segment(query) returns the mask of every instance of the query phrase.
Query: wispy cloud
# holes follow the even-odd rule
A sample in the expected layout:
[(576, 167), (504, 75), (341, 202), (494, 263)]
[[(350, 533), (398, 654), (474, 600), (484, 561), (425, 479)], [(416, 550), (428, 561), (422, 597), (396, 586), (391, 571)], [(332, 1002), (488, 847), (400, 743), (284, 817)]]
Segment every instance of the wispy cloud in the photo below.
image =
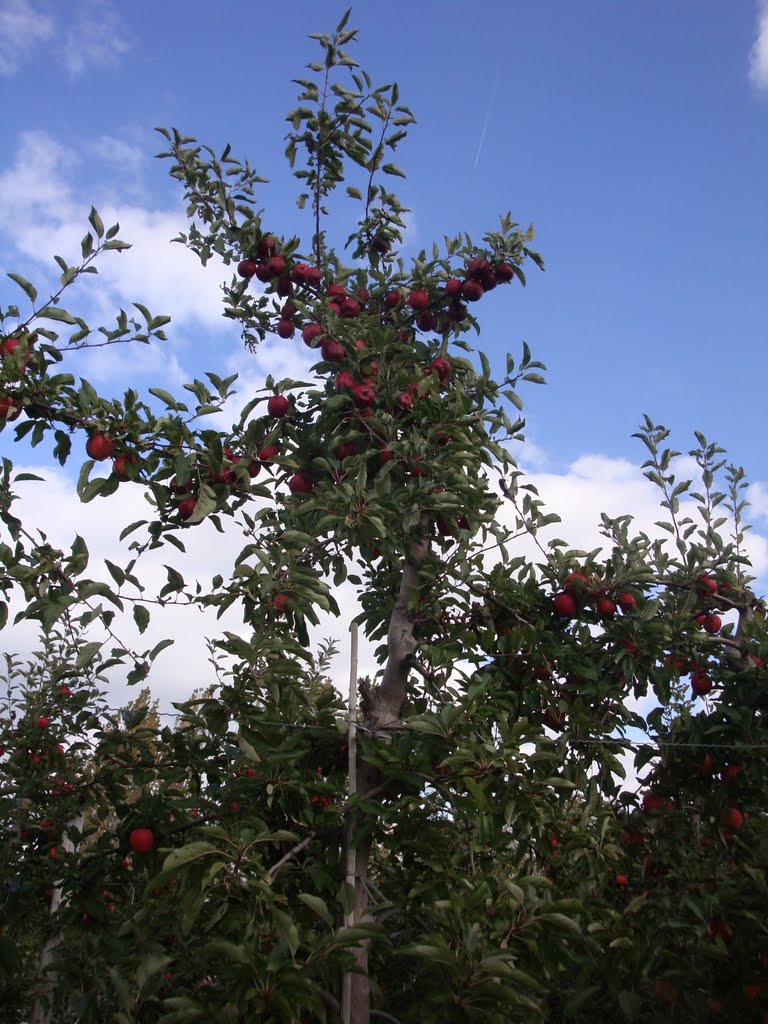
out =
[(757, 89), (768, 91), (768, 0), (758, 0), (757, 37), (751, 51), (749, 71), (750, 80)]
[(110, 0), (86, 0), (75, 12), (67, 27), (61, 52), (61, 58), (66, 69), (73, 74), (79, 74), (91, 67), (110, 67), (115, 65), (130, 48), (127, 29)]
[(9, 76), (16, 74), (25, 62), (44, 56), (47, 61), (51, 56), (50, 48), (43, 49), (43, 45), (56, 37), (55, 58), (71, 75), (78, 75), (92, 68), (107, 68), (115, 66), (131, 47), (129, 33), (112, 0), (83, 0), (78, 4), (67, 5), (66, 16), (60, 16), (57, 7), (40, 8), (28, 0), (0, 0), (0, 75)]
[(7, 76), (14, 75), (22, 63), (32, 55), (39, 46), (53, 35), (55, 27), (53, 19), (40, 11), (32, 7), (28, 0), (5, 0), (0, 7), (0, 74)]

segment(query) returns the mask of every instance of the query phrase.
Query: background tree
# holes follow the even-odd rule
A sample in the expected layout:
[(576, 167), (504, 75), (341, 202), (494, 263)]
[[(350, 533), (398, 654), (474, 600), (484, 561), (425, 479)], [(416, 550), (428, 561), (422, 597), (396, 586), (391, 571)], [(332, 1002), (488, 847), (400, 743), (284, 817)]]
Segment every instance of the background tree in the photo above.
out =
[[(236, 270), (224, 292), (225, 315), (237, 321), (251, 350), (270, 332), (315, 351), (312, 381), (268, 380), (226, 430), (208, 425), (231, 414), (237, 377), (208, 373), (180, 398), (161, 388), (109, 399), (61, 368), (71, 348), (136, 341), (163, 344), (166, 320), (144, 308), (96, 331), (60, 304), (61, 295), (107, 251), (126, 246), (92, 209), (79, 264), (60, 262), (62, 290), (40, 302), (34, 285), (12, 274), (32, 309), (4, 309), (2, 413), (16, 441), (48, 446), (61, 463), (85, 450), (77, 491), (87, 503), (140, 483), (148, 498), (147, 518), (125, 529), (125, 562), (107, 562), (108, 579), (90, 578), (87, 542), (77, 536), (66, 554), (14, 513), (15, 468), (5, 460), (1, 494), (3, 589), (25, 601), (16, 618), (40, 621), (42, 645), (28, 664), (8, 660), (0, 798), (4, 924), (0, 940), (9, 1020), (152, 1021), (466, 1020), (701, 1019), (708, 1013), (757, 1020), (765, 1001), (765, 863), (764, 608), (752, 593), (743, 548), (744, 474), (697, 434), (698, 491), (680, 479), (666, 430), (646, 418), (637, 436), (649, 451), (645, 474), (660, 487), (665, 540), (633, 533), (630, 515), (601, 522), (607, 551), (572, 551), (562, 540), (541, 544), (539, 530), (556, 520), (518, 470), (510, 445), (523, 439), (519, 385), (543, 381), (527, 345), (496, 382), (488, 359), (469, 345), (479, 303), (498, 287), (511, 293), (541, 259), (509, 214), (477, 246), (467, 237), (448, 238), (406, 266), (399, 255), (404, 210), (385, 182), (403, 172), (388, 160), (414, 119), (392, 84), (376, 87), (347, 52), (355, 36), (344, 18), (333, 34), (316, 37), (321, 51), (288, 118), (287, 152), (310, 223), (308, 242), (283, 236), (256, 207), (257, 176), (249, 164), (163, 129), (172, 174), (183, 185), (189, 224), (179, 238), (205, 263), (215, 254)], [(207, 689), (177, 706), (174, 726), (161, 726), (149, 695), (117, 715), (105, 702), (109, 673), (141, 685), (171, 640), (137, 651), (120, 639), (126, 612), (141, 632), (167, 604), (242, 613), (244, 627), (213, 640)], [(347, 582), (359, 589), (358, 627), (376, 643), (377, 675), (358, 681), (359, 706), (347, 706), (329, 676), (330, 645), (314, 643), (321, 613), (339, 614), (335, 591)], [(230, 571), (205, 586), (183, 574), (186, 531), (235, 528), (247, 538)], [(142, 582), (142, 555), (164, 547), (178, 560), (156, 594)], [(625, 755), (634, 749), (643, 791), (622, 787)], [(540, 544), (536, 563), (514, 549), (523, 536)], [(691, 493), (696, 518), (681, 514), (681, 498)]]

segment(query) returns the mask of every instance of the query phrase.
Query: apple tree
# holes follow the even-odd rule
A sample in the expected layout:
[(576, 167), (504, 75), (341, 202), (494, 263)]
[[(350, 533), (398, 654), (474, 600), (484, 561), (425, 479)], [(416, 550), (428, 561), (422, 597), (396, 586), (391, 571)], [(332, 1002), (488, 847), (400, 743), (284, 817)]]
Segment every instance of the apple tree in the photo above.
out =
[[(39, 643), (28, 656), (6, 655), (0, 730), (0, 952), (6, 1021), (94, 1022), (523, 1021), (759, 1019), (768, 1008), (765, 660), (768, 656), (764, 604), (754, 595), (745, 551), (746, 476), (700, 433), (691, 452), (701, 481), (683, 480), (666, 430), (646, 417), (637, 435), (663, 511), (656, 535), (636, 531), (630, 515), (602, 519), (603, 548), (580, 552), (542, 532), (557, 521), (520, 470), (522, 386), (544, 382), (527, 345), (498, 370), (470, 344), (483, 303), (520, 301), (528, 270), (544, 264), (510, 214), (477, 244), (463, 234), (403, 259), (404, 210), (388, 182), (403, 173), (391, 158), (415, 119), (392, 83), (377, 87), (348, 52), (356, 34), (345, 17), (332, 34), (316, 36), (321, 59), (309, 65), (288, 124), (286, 152), (307, 221), (306, 236), (289, 237), (259, 208), (261, 179), (248, 163), (165, 128), (163, 157), (183, 189), (188, 223), (177, 239), (206, 263), (229, 268), (223, 315), (237, 323), (249, 352), (270, 336), (312, 352), (306, 380), (268, 378), (256, 395), (238, 396), (237, 377), (211, 371), (176, 395), (162, 386), (107, 397), (70, 371), (74, 351), (98, 345), (165, 343), (167, 320), (142, 306), (95, 330), (61, 302), (66, 292), (126, 245), (93, 209), (77, 262), (57, 257), (61, 286), (49, 297), (14, 273), (25, 304), (2, 308), (2, 436), (78, 467), (77, 493), (83, 502), (114, 502), (125, 488), (142, 488), (147, 513), (121, 533), (122, 557), (95, 571), (85, 537), (59, 551), (17, 497), (22, 475), (4, 458), (0, 491), (2, 616), (39, 623)], [(110, 707), (110, 679), (147, 687), (173, 653), (173, 636), (145, 649), (123, 639), (132, 627), (141, 637), (169, 605), (207, 614), (207, 624), (237, 612), (241, 626), (210, 636), (210, 664), (165, 725), (148, 690), (123, 710)], [(376, 671), (342, 696), (330, 642), (317, 641), (329, 618), (375, 642)], [(245, 535), (233, 565), (210, 580), (191, 579), (184, 542), (191, 530)], [(157, 591), (142, 580), (147, 553), (162, 549), (173, 563)], [(355, 592), (353, 622), (341, 620), (339, 595)]]

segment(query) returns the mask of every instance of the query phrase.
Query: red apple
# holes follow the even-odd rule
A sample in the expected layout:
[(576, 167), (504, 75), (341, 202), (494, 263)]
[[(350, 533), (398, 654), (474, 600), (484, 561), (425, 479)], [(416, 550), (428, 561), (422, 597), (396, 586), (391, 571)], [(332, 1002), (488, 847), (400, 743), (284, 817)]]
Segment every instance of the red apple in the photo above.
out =
[(596, 603), (596, 609), (599, 615), (605, 618), (612, 618), (616, 612), (616, 604), (610, 599), (606, 597), (600, 597)]
[(570, 573), (566, 578), (563, 585), (565, 590), (570, 593), (577, 594), (584, 593), (588, 587), (589, 582), (586, 576), (580, 573)]
[(314, 347), (313, 342), (324, 334), (323, 328), (318, 324), (309, 324), (302, 330), (302, 338), (305, 344), (310, 347)]
[(103, 461), (112, 456), (114, 448), (114, 444), (109, 434), (97, 433), (89, 437), (85, 447), (87, 455), (94, 461)]
[(704, 598), (714, 596), (718, 590), (718, 586), (716, 581), (710, 576), (706, 574), (700, 576), (696, 583), (696, 590), (699, 595)]
[(307, 265), (302, 263), (296, 263), (291, 271), (291, 279), (294, 283), (301, 284), (306, 283), (307, 277), (307, 273), (309, 269)]
[(513, 266), (505, 262), (502, 262), (495, 267), (495, 273), (498, 283), (507, 283), (512, 280), (515, 275), (515, 270)]
[(618, 594), (616, 599), (618, 605), (625, 614), (635, 610), (637, 606), (637, 599), (630, 593), (623, 592)]
[(177, 507), (177, 512), (180, 518), (185, 521), (191, 518), (195, 510), (197, 502), (197, 499), (193, 497), (187, 497), (180, 501)]
[(245, 279), (249, 279), (255, 275), (259, 266), (253, 259), (244, 259), (238, 264), (237, 271), (238, 275)]
[(129, 837), (129, 844), (134, 851), (138, 853), (148, 853), (154, 848), (155, 840), (153, 832), (147, 828), (136, 828), (131, 831)]
[(276, 445), (271, 444), (262, 447), (258, 454), (259, 462), (266, 463), (271, 461), (278, 455), (279, 451)]
[(318, 267), (309, 267), (306, 272), (305, 276), (307, 284), (312, 287), (319, 287), (322, 280), (322, 273)]
[(268, 415), (274, 418), (281, 418), (286, 415), (290, 407), (288, 399), (284, 395), (278, 394), (270, 397), (267, 406)]
[(264, 235), (260, 241), (258, 247), (259, 256), (266, 257), (272, 255), (276, 249), (275, 239), (270, 235)]
[[(21, 343), (19, 338), (6, 338), (0, 346), (0, 358), (5, 360), (7, 356), (11, 356)], [(27, 364), (30, 356), (29, 350), (24, 357), (21, 366), (21, 372), (26, 373)]]
[(700, 617), (699, 621), (701, 626), (707, 634), (714, 634), (718, 633), (722, 626), (722, 619), (717, 613), (711, 613)]
[(644, 810), (651, 812), (656, 812), (662, 810), (664, 806), (664, 800), (658, 793), (646, 793), (643, 797), (642, 803)]
[(266, 267), (271, 277), (280, 277), (285, 271), (286, 267), (285, 260), (279, 256), (272, 256), (267, 260)]
[(452, 371), (452, 365), (448, 359), (443, 357), (439, 357), (432, 360), (430, 367), (437, 374), (440, 381), (444, 383), (451, 377)]
[(276, 610), (281, 613), (285, 612), (289, 599), (288, 595), (280, 592), (273, 600), (273, 605)]
[(462, 292), (462, 281), (456, 278), (450, 278), (445, 282), (444, 289), (444, 293), (451, 298), (458, 298)]
[(428, 293), (425, 291), (420, 289), (416, 289), (411, 291), (408, 297), (408, 302), (410, 306), (414, 311), (419, 312), (423, 311), (428, 307), (430, 302)]
[(326, 337), (321, 344), (321, 354), (324, 360), (332, 362), (339, 362), (343, 361), (345, 354), (344, 348), (335, 338)]
[(309, 479), (301, 472), (296, 472), (288, 481), (289, 490), (292, 494), (307, 493), (311, 492), (315, 488), (315, 483)]
[(346, 290), (343, 286), (333, 283), (326, 288), (326, 296), (344, 299), (347, 295)]
[(50, 721), (48, 717), (40, 715), (37, 720), (37, 724), (38, 728), (43, 729), (49, 728)]
[(578, 610), (576, 602), (571, 593), (565, 592), (561, 592), (556, 594), (553, 600), (553, 606), (555, 613), (559, 616), (566, 618), (572, 618), (576, 616)]
[(288, 340), (293, 337), (295, 333), (295, 326), (291, 320), (281, 319), (276, 326), (276, 332), (280, 338)]
[(113, 459), (112, 471), (116, 476), (122, 480), (126, 480), (130, 478), (129, 466), (135, 465), (137, 461), (135, 457), (126, 455), (119, 455)]
[(741, 829), (743, 824), (743, 815), (741, 811), (736, 808), (724, 808), (720, 815), (720, 823), (723, 828), (733, 831), (737, 831)]
[(400, 306), (402, 302), (402, 295), (397, 291), (392, 290), (387, 292), (384, 298), (384, 303), (387, 308), (394, 309)]
[(726, 782), (732, 784), (737, 782), (742, 771), (742, 766), (738, 764), (730, 764), (723, 768), (721, 772), (721, 779)]
[(57, 696), (61, 698), (68, 698), (72, 692), (70, 688), (66, 685), (63, 685), (58, 688)]
[(480, 300), (484, 293), (483, 287), (478, 281), (472, 280), (464, 281), (462, 288), (462, 295), (467, 301), (474, 302)]
[(705, 673), (699, 672), (694, 672), (691, 676), (691, 685), (693, 693), (699, 696), (706, 696), (712, 689), (713, 685), (712, 681)]
[(343, 318), (356, 318), (360, 313), (360, 304), (356, 299), (347, 298), (341, 303), (340, 314)]
[(350, 389), (352, 393), (354, 404), (360, 408), (372, 407), (376, 402), (375, 390), (371, 384), (353, 384)]

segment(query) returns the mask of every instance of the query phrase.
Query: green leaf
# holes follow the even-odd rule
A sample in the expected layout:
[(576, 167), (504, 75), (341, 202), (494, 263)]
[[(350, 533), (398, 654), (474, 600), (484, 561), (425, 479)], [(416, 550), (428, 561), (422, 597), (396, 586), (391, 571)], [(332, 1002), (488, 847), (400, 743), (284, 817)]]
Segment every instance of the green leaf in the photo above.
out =
[(89, 222), (93, 228), (96, 235), (99, 239), (103, 237), (104, 233), (104, 225), (98, 213), (94, 207), (92, 207), (89, 216)]
[(326, 903), (320, 898), (314, 895), (306, 893), (299, 893), (298, 898), (309, 907), (330, 926), (333, 927), (334, 922), (333, 917), (329, 911)]
[(146, 630), (150, 620), (150, 613), (144, 605), (134, 604), (133, 609), (133, 618), (141, 634)]
[(46, 306), (36, 314), (38, 318), (43, 318), (61, 322), (72, 325), (76, 325), (78, 321), (73, 315), (66, 310), (57, 306)]
[(8, 273), (7, 276), (17, 284), (26, 294), (33, 304), (37, 298), (37, 291), (33, 285), (23, 277), (14, 273)]
[(168, 855), (163, 863), (162, 870), (164, 874), (175, 870), (194, 861), (215, 855), (225, 856), (222, 850), (207, 841), (195, 841), (182, 847), (175, 849)]

